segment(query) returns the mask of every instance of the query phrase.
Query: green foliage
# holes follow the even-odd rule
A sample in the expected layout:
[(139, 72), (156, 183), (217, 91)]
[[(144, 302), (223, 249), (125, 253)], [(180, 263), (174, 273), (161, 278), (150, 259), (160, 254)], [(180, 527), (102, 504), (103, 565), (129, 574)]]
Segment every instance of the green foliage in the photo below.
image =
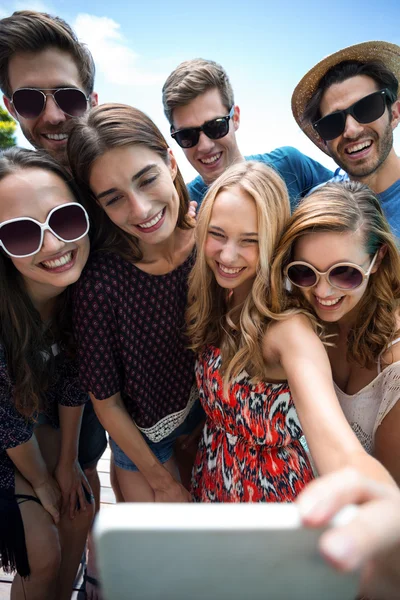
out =
[(14, 135), (16, 130), (16, 124), (14, 120), (8, 113), (5, 109), (0, 106), (0, 149), (5, 149), (16, 145), (16, 139)]

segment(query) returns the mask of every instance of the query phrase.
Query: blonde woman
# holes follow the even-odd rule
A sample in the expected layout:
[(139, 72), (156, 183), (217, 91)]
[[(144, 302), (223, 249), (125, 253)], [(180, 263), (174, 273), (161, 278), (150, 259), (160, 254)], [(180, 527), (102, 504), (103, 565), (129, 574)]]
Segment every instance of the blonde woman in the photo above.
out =
[[(378, 200), (368, 187), (356, 182), (348, 182), (341, 184), (329, 184), (317, 190), (301, 203), (290, 220), (279, 245), (272, 271), (272, 286), (275, 292), (276, 308), (281, 305), (301, 307), (312, 311), (324, 326), (331, 343), (327, 350), (332, 368), (335, 390), (346, 418), (365, 449), (383, 463), (395, 479), (400, 484), (400, 439), (398, 434), (400, 426), (399, 382), (400, 378), (400, 258), (395, 239), (383, 214)], [(292, 285), (291, 295), (280, 295), (282, 279), (287, 277)]]
[(326, 473), (349, 464), (377, 479), (388, 480), (387, 472), (363, 450), (342, 412), (333, 387), (330, 365), (325, 349), (304, 309), (293, 309), (285, 315), (271, 312), (270, 265), (276, 243), (289, 217), (289, 202), (285, 185), (275, 171), (260, 163), (248, 162), (231, 167), (211, 187), (200, 210), (197, 229), (197, 259), (191, 275), (189, 289), (188, 332), (193, 347), (198, 353), (196, 369), (200, 398), (207, 417), (193, 471), (192, 490), (195, 501), (237, 502), (250, 501), (292, 501), (312, 476), (310, 464), (300, 441), (303, 428), (319, 472)]

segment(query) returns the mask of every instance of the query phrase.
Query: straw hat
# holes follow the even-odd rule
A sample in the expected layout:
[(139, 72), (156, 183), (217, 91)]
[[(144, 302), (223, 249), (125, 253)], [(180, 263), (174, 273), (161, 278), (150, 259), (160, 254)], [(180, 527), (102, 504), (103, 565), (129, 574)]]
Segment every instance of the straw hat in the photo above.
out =
[(393, 73), (400, 83), (400, 47), (391, 43), (380, 41), (370, 41), (347, 47), (325, 58), (312, 68), (300, 81), (293, 92), (292, 99), (292, 110), (295, 120), (306, 135), (323, 151), (328, 154), (326, 146), (320, 138), (310, 122), (303, 122), (304, 111), (311, 98), (317, 90), (319, 82), (326, 72), (334, 66), (343, 61), (352, 60), (356, 60), (361, 62), (380, 61)]

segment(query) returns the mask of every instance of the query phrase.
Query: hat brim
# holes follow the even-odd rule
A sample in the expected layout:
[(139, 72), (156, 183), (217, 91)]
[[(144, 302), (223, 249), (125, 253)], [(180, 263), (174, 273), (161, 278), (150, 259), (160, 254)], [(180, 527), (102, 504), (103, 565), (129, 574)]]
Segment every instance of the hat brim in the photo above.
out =
[(305, 134), (324, 152), (329, 155), (326, 145), (323, 140), (319, 137), (312, 124), (304, 119), (304, 114), (306, 107), (314, 94), (317, 90), (320, 81), (327, 71), (342, 61), (355, 60), (362, 62), (379, 61), (383, 63), (395, 76), (400, 84), (400, 47), (391, 43), (380, 41), (369, 41), (348, 47), (328, 56), (314, 66), (299, 82), (293, 92), (291, 102), (293, 115), (296, 121)]

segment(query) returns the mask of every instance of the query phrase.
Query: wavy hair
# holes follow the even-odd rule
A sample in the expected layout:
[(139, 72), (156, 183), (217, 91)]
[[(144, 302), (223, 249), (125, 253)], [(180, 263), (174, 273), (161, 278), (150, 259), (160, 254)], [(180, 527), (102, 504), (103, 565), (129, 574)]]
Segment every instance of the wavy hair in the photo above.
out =
[[(275, 246), (290, 215), (290, 206), (286, 185), (275, 170), (259, 162), (248, 161), (231, 166), (213, 183), (204, 199), (199, 213), (196, 231), (197, 251), (196, 262), (189, 279), (189, 304), (186, 317), (191, 348), (197, 352), (208, 344), (216, 345), (221, 349), (222, 361), (225, 384), (245, 368), (255, 382), (265, 377), (265, 366), (262, 354), (262, 339), (271, 320), (280, 320), (296, 312), (307, 312), (299, 309), (292, 309), (282, 316), (280, 307), (275, 304), (274, 312), (271, 311), (271, 298), (269, 284), (270, 266)], [(259, 241), (259, 260), (256, 274), (252, 289), (240, 310), (229, 308), (229, 291), (219, 286), (206, 260), (204, 250), (214, 204), (220, 192), (237, 187), (250, 196), (256, 205)]]
[(358, 305), (358, 311), (355, 323), (348, 335), (347, 344), (347, 359), (355, 362), (361, 366), (370, 368), (375, 364), (378, 357), (393, 339), (398, 329), (396, 317), (400, 302), (400, 257), (395, 238), (385, 218), (378, 199), (367, 185), (356, 182), (348, 181), (341, 183), (329, 183), (318, 189), (301, 201), (288, 223), (279, 243), (271, 270), (272, 308), (300, 307), (310, 309), (309, 305), (301, 291), (294, 286), (290, 293), (284, 290), (284, 268), (292, 261), (296, 242), (302, 236), (316, 232), (352, 232), (361, 230), (366, 251), (372, 258), (381, 247), (386, 248), (385, 253), (377, 271), (370, 276), (366, 290)]
[[(130, 261), (137, 262), (143, 258), (137, 239), (122, 230), (111, 221), (94, 196), (90, 188), (90, 175), (94, 162), (108, 151), (114, 148), (126, 146), (143, 146), (159, 155), (165, 163), (169, 164), (168, 144), (154, 122), (140, 110), (124, 104), (104, 104), (94, 108), (77, 120), (69, 135), (68, 144), (68, 159), (74, 178), (89, 200), (87, 207), (93, 226), (92, 250), (114, 251)], [(189, 197), (183, 178), (178, 168), (174, 182), (179, 198), (179, 206), (177, 228), (188, 229), (193, 226), (188, 217)]]
[[(0, 342), (5, 351), (7, 366), (13, 385), (13, 402), (18, 412), (26, 417), (32, 417), (41, 406), (41, 397), (48, 387), (50, 378), (53, 372), (54, 361), (51, 346), (55, 339), (72, 354), (73, 348), (69, 293), (69, 288), (57, 297), (55, 309), (57, 320), (50, 328), (44, 328), (40, 315), (34, 306), (26, 289), (23, 278), (8, 255), (0, 250)], [(46, 153), (19, 148), (11, 148), (0, 154), (0, 181), (6, 177), (26, 169), (41, 169), (55, 174), (67, 185), (76, 201), (82, 203), (82, 199), (69, 174)]]

